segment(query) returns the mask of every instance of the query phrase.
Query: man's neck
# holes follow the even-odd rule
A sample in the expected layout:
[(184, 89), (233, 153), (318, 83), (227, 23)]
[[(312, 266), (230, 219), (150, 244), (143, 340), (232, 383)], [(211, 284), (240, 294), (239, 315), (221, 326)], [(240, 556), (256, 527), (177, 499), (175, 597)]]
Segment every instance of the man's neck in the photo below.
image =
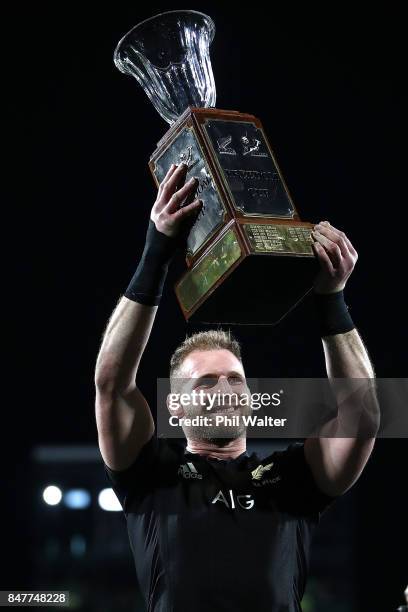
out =
[(231, 440), (221, 446), (217, 443), (203, 440), (187, 439), (187, 445), (186, 450), (189, 452), (198, 454), (207, 457), (219, 459), (234, 459), (246, 451), (246, 438), (243, 437)]

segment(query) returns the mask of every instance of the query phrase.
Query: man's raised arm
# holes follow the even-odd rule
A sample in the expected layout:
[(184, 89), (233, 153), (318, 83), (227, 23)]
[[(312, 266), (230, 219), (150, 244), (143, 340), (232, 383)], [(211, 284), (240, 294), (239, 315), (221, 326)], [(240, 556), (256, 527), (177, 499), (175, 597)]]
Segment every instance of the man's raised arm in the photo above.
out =
[(319, 488), (325, 493), (332, 496), (340, 495), (353, 485), (360, 475), (366, 464), (372, 451), (379, 424), (379, 410), (373, 381), (375, 374), (367, 350), (349, 314), (344, 301), (343, 290), (357, 260), (357, 253), (346, 235), (326, 222), (317, 225), (313, 233), (315, 252), (321, 266), (314, 288), (315, 292), (315, 303), (319, 319), (328, 376), (337, 401), (338, 415), (318, 437), (307, 439), (305, 443), (305, 455)]
[(160, 186), (150, 217), (145, 246), (141, 260), (128, 288), (115, 309), (108, 323), (97, 360), (95, 375), (96, 395), (96, 419), (99, 445), (103, 460), (112, 470), (124, 470), (133, 463), (141, 449), (154, 434), (154, 423), (149, 406), (136, 384), (136, 377), (140, 361), (149, 338), (161, 296), (169, 262), (176, 250), (180, 246), (190, 224), (187, 219), (193, 220), (201, 206), (201, 200), (192, 201), (198, 184), (196, 178), (185, 183), (187, 168), (184, 164), (178, 166), (172, 165)]

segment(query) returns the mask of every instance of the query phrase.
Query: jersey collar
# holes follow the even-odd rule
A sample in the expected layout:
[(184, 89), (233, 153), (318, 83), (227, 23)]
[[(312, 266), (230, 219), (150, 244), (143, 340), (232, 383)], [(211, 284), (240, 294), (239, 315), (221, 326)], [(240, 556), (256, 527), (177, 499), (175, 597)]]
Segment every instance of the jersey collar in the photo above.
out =
[(238, 462), (243, 459), (249, 457), (248, 451), (247, 450), (242, 453), (235, 458), (220, 459), (213, 457), (209, 457), (202, 455), (198, 453), (193, 453), (187, 450), (187, 443), (184, 446), (184, 456), (199, 458), (203, 460), (214, 462), (217, 464), (221, 464)]

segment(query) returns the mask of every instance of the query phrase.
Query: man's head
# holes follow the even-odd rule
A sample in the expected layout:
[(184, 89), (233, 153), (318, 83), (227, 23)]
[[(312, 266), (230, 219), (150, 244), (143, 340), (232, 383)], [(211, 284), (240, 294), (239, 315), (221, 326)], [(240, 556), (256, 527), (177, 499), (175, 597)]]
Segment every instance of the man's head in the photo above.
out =
[(230, 331), (218, 330), (207, 331), (196, 333), (185, 339), (176, 349), (172, 355), (170, 361), (170, 378), (172, 382), (176, 378), (180, 378), (184, 376), (184, 372), (189, 368), (184, 363), (188, 356), (197, 351), (202, 352), (218, 350), (228, 350), (240, 363), (240, 367), (243, 369), (240, 345), (236, 339), (232, 335)]
[[(222, 423), (215, 424), (215, 416), (229, 418), (249, 413), (249, 408), (238, 404), (238, 399), (248, 392), (239, 344), (229, 331), (212, 330), (198, 333), (186, 338), (182, 344), (174, 351), (170, 363), (170, 381), (172, 394), (188, 394), (198, 402), (184, 404), (176, 415), (188, 418), (199, 416), (211, 417), (209, 425), (182, 425), (187, 439), (204, 440), (222, 444), (227, 440), (245, 436), (245, 429), (240, 418), (235, 426), (225, 419), (226, 426)], [(171, 414), (175, 413), (169, 407)]]

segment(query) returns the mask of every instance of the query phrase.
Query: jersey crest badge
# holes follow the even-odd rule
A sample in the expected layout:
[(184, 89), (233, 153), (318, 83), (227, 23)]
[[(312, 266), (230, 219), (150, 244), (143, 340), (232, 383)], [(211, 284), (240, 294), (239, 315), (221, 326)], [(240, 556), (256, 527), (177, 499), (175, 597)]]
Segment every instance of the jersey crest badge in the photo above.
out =
[(265, 465), (260, 465), (255, 469), (251, 472), (252, 478), (254, 480), (261, 480), (264, 473), (268, 471), (272, 468), (274, 464), (272, 463)]

